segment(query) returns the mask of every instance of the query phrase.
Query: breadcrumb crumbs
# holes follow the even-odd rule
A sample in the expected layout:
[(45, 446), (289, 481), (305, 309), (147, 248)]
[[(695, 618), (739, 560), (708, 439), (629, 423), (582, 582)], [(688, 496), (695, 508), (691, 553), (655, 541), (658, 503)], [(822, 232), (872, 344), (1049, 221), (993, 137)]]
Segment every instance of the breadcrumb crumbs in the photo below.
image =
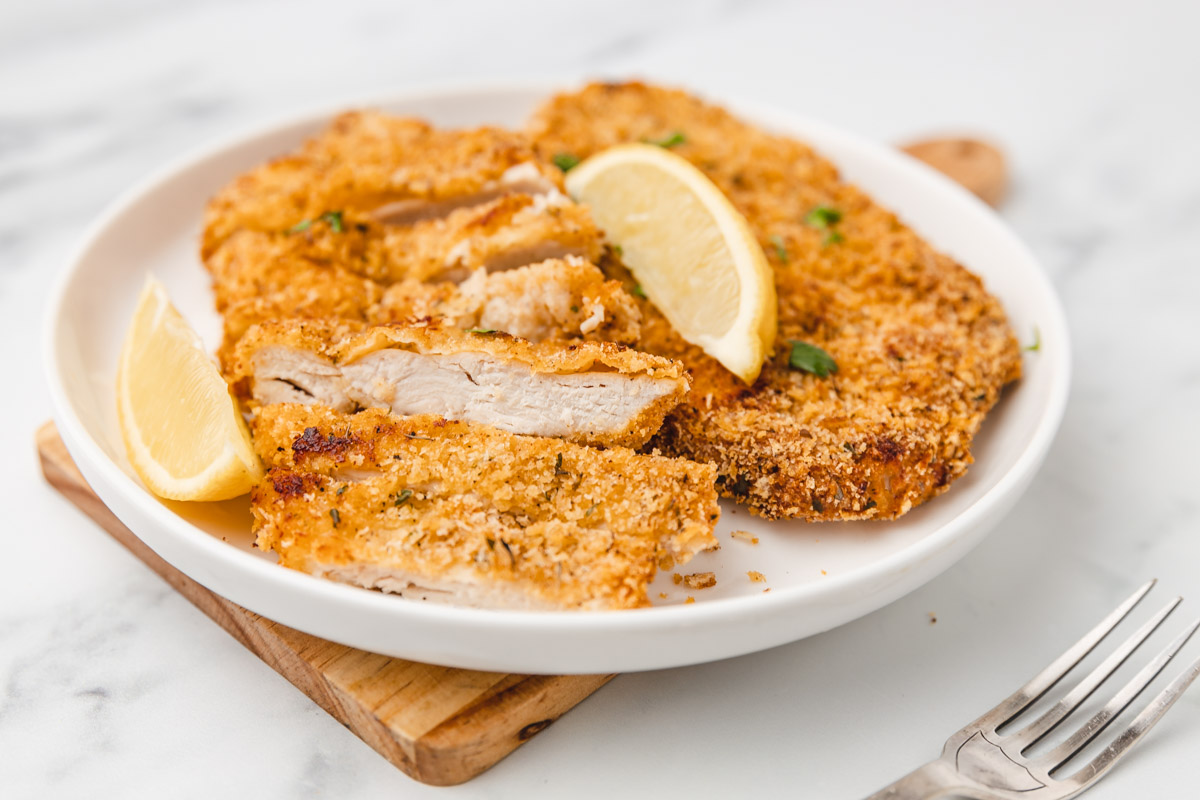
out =
[(683, 580), (683, 576), (677, 572), (672, 575), (672, 580), (675, 585), (681, 584)]
[(750, 542), (752, 544), (758, 544), (759, 540), (758, 537), (754, 536), (749, 532), (744, 530), (735, 530), (731, 532), (731, 536), (736, 539)]
[(664, 592), (660, 592), (659, 594), (659, 598), (661, 599), (665, 599), (669, 596)]
[(761, 583), (766, 581), (765, 577), (762, 573), (752, 570), (747, 573), (751, 581), (757, 583)]
[(716, 585), (717, 581), (713, 572), (702, 572), (686, 575), (683, 580), (689, 588), (696, 589), (702, 589), (709, 588)]
[(685, 601), (685, 604), (691, 604), (695, 603), (695, 598), (692, 596), (688, 596)]

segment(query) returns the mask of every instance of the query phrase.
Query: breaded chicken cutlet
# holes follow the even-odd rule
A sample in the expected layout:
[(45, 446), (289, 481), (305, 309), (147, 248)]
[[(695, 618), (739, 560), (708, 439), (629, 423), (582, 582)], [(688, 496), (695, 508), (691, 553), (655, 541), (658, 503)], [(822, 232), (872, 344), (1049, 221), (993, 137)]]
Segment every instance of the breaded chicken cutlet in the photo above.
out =
[(492, 274), (481, 268), (461, 283), (408, 279), (387, 286), (346, 269), (342, 255), (315, 252), (308, 243), (285, 235), (241, 231), (231, 236), (206, 262), (213, 278), (217, 309), (225, 321), (220, 357), (224, 365), (233, 347), (253, 324), (278, 319), (341, 319), (383, 324), (430, 316), (444, 317), (457, 327), (497, 329), (535, 342), (547, 339), (584, 339), (632, 344), (639, 337), (641, 313), (635, 301), (617, 280), (608, 280), (598, 267), (577, 257), (549, 260)]
[(649, 605), (646, 589), (659, 564), (680, 563), (716, 543), (711, 531), (719, 515), (712, 467), (618, 448), (603, 451), (559, 441), (513, 435), (482, 426), (430, 416), (396, 417), (376, 408), (348, 416), (321, 407), (274, 405), (261, 408), (253, 424), (255, 446), (270, 471), (251, 496), (257, 547), (276, 552), (282, 565), (332, 579), (423, 599), (501, 608), (591, 609), (632, 608)]
[[(544, 160), (563, 155), (582, 159), (617, 143), (674, 138), (673, 150), (706, 173), (746, 217), (774, 267), (779, 300), (777, 351), (750, 388), (697, 348), (684, 343), (649, 303), (644, 303), (640, 348), (684, 361), (695, 378), (689, 398), (668, 419), (653, 443), (669, 453), (717, 465), (721, 490), (765, 517), (816, 520), (894, 518), (945, 490), (971, 464), (970, 442), (1005, 384), (1020, 377), (1020, 351), (999, 302), (986, 291), (980, 279), (924, 242), (917, 234), (855, 187), (841, 181), (834, 166), (800, 142), (763, 131), (682, 92), (631, 83), (594, 85), (549, 100), (525, 128)], [(818, 346), (834, 358), (838, 371), (825, 378), (789, 367), (791, 341)]]
[(438, 130), (419, 120), (392, 117), (374, 112), (348, 112), (337, 117), (328, 129), (292, 154), (270, 162), (238, 178), (208, 203), (200, 256), (207, 262), (236, 232), (251, 231), (292, 236), (306, 243), (311, 258), (323, 258), (372, 280), (388, 283), (408, 278), (462, 280), (478, 267), (496, 271), (573, 254), (593, 261), (600, 256), (600, 239), (589, 214), (562, 194), (561, 170), (536, 159), (526, 139), (517, 134), (488, 127), (471, 130)]
[(228, 376), (236, 394), (253, 407), (278, 403), (297, 403), (327, 406), (343, 413), (376, 406), (403, 415), (430, 414), (485, 424), (511, 433), (560, 438), (589, 445), (641, 447), (661, 426), (663, 418), (687, 394), (689, 381), (681, 363), (606, 342), (545, 342), (536, 344), (498, 332), (483, 330), (463, 331), (435, 320), (375, 327), (351, 322), (285, 320), (253, 326), (234, 351)]

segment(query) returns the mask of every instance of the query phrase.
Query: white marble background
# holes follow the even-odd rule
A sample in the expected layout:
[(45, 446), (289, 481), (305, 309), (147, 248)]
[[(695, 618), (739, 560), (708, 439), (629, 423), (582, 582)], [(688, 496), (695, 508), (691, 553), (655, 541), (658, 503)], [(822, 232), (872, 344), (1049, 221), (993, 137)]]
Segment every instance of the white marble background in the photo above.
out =
[[(7, 346), (3, 406), (9, 456), (1, 460), (0, 653), (0, 796), (11, 797), (587, 797), (591, 796), (857, 798), (938, 753), (942, 738), (1026, 678), (1140, 581), (1157, 575), (1161, 594), (1190, 594), (1184, 617), (1200, 606), (1200, 424), (1200, 91), (1199, 6), (1191, 2), (968, 3), (600, 2), (168, 2), (164, 0), (14, 0), (0, 5), (0, 324)], [(435, 790), (407, 779), (233, 641), (40, 482), (32, 445), (32, 430), (50, 414), (41, 374), (40, 323), (47, 290), (87, 223), (118, 193), (168, 159), (217, 136), (296, 109), (431, 82), (477, 78), (641, 76), (789, 107), (885, 141), (943, 130), (977, 130), (1001, 140), (1014, 160), (1017, 187), (1003, 214), (1043, 261), (1065, 301), (1077, 355), (1071, 406), (1047, 464), (1020, 506), (979, 549), (941, 577), (892, 606), (836, 631), (772, 651), (706, 666), (621, 677), (497, 767), (465, 787)], [(1200, 690), (1193, 691), (1090, 798), (1192, 798), (1200, 795)]]

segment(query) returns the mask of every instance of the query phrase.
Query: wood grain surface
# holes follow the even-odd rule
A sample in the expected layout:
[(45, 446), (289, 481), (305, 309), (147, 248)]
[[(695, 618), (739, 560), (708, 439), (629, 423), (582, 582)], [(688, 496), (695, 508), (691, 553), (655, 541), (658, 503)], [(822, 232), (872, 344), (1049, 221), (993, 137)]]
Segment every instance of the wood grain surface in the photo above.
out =
[(461, 783), (485, 771), (615, 676), (528, 676), (448, 668), (387, 657), (335, 644), (265, 619), (204, 588), (164, 561), (120, 522), (88, 486), (50, 422), (38, 430), (36, 440), (45, 479), (215, 622), (388, 760), (415, 779), (435, 786)]

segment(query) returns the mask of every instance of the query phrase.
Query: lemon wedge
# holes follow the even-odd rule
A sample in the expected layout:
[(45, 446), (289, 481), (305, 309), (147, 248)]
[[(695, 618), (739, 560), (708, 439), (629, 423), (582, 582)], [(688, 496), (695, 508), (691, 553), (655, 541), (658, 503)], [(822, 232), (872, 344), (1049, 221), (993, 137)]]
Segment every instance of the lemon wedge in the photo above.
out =
[(773, 271), (746, 220), (720, 191), (698, 168), (662, 147), (646, 144), (625, 144), (602, 151), (569, 170), (565, 178), (568, 193), (576, 200), (589, 206), (598, 225), (621, 250), (623, 259), (647, 295), (684, 339), (697, 345), (748, 384), (754, 382), (771, 350), (776, 332), (777, 302)]
[(151, 277), (147, 280), (122, 347), (117, 374), (117, 406), (121, 432), (131, 464), (148, 487), (158, 496), (178, 500), (222, 500), (245, 494), (264, 473), (252, 446), (250, 435), (225, 382), (207, 354), (198, 335), (171, 304), (161, 283)]

